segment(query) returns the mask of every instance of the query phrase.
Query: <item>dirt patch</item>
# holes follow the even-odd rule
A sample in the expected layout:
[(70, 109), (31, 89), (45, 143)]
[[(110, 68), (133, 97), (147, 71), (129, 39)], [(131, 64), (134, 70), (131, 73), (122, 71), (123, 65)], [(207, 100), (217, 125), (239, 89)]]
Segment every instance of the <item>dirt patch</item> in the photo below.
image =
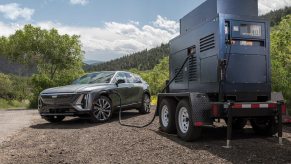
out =
[[(198, 141), (189, 143), (181, 141), (176, 135), (170, 135), (159, 132), (159, 124), (157, 118), (153, 124), (146, 128), (142, 129), (123, 127), (118, 124), (118, 116), (114, 115), (112, 121), (102, 124), (91, 124), (87, 120), (75, 118), (65, 120), (64, 122), (55, 124), (48, 123), (40, 118), (34, 120), (31, 126), (20, 131), (9, 141), (1, 143), (0, 158), (1, 163), (244, 163), (248, 162), (255, 163), (291, 163), (291, 127), (284, 126), (284, 146), (278, 145), (277, 138), (273, 137), (264, 138), (255, 135), (251, 129), (247, 128), (234, 134), (234, 138), (231, 149), (225, 149), (221, 147), (225, 145), (226, 133), (226, 127), (211, 127), (203, 129), (203, 137)], [(132, 123), (141, 124), (149, 120), (153, 113), (149, 115), (140, 115), (135, 111), (128, 111), (124, 115), (126, 123)]]
[(0, 110), (0, 144), (5, 140), (9, 139), (9, 137), (14, 135), (16, 133), (23, 128), (28, 127), (31, 125), (33, 120), (39, 118), (39, 116), (37, 110), (22, 110), (16, 109), (18, 110)]

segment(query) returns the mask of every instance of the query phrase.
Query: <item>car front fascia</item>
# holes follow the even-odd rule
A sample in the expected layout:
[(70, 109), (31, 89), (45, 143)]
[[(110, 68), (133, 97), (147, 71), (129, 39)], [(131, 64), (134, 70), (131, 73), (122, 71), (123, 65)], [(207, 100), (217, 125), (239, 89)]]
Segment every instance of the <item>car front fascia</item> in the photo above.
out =
[[(40, 105), (38, 107), (39, 112), (41, 116), (58, 115), (73, 116), (75, 115), (88, 114), (92, 107), (93, 96), (97, 96), (96, 95), (97, 92), (90, 91), (92, 92), (84, 92), (64, 93), (50, 93), (48, 94), (44, 93), (40, 94), (39, 99), (39, 104), (40, 104), (41, 101), (43, 105)], [(69, 95), (73, 96), (76, 95), (76, 99), (74, 99), (74, 101), (62, 104), (43, 104), (43, 101), (42, 96), (58, 96), (60, 95)], [(85, 103), (87, 104), (85, 108), (82, 107), (81, 102), (86, 95), (87, 97), (87, 99)], [(59, 112), (52, 112), (50, 111), (55, 111), (54, 110)]]

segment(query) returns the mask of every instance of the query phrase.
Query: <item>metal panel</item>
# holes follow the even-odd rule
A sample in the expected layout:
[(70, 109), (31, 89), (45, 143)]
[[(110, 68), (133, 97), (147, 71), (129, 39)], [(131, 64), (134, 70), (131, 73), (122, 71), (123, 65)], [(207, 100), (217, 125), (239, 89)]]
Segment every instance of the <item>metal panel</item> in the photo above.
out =
[(207, 0), (198, 7), (189, 13), (180, 20), (180, 34), (184, 34), (190, 31), (200, 25), (204, 23), (212, 20), (215, 19), (216, 15), (221, 14), (228, 14), (246, 16), (258, 16), (258, 0)]
[(246, 16), (258, 16), (258, 0), (217, 0), (217, 9), (218, 13), (228, 14)]
[(214, 55), (214, 56), (202, 59), (201, 60), (200, 64), (201, 66), (201, 82), (204, 83), (213, 82), (217, 82), (218, 78), (217, 80), (217, 66), (218, 64), (217, 55)]
[(229, 65), (227, 69), (226, 76), (226, 80), (231, 83), (266, 83), (267, 78), (266, 61), (266, 56), (264, 55), (253, 55), (235, 54), (231, 54), (229, 62)]

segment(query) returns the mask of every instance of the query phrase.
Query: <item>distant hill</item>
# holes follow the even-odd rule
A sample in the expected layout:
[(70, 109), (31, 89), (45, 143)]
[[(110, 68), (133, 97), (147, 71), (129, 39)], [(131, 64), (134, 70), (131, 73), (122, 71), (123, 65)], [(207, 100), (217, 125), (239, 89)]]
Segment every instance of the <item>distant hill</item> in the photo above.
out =
[(148, 70), (153, 69), (155, 65), (159, 63), (160, 59), (164, 57), (169, 55), (169, 44), (162, 44), (161, 46), (148, 50), (144, 50), (139, 52), (124, 56), (120, 58), (112, 60), (111, 61), (96, 65), (86, 71), (100, 71), (119, 70), (127, 70), (133, 68), (135, 68), (139, 70)]
[(30, 76), (37, 71), (37, 70), (36, 66), (28, 66), (30, 67), (21, 64), (15, 63), (12, 62), (5, 57), (0, 55), (0, 72), (3, 73), (8, 74), (12, 74), (20, 76)]
[(103, 63), (104, 63), (104, 61), (92, 60), (84, 60), (84, 63), (88, 65), (97, 65)]
[(83, 68), (85, 71), (93, 69), (91, 68), (102, 63), (105, 63), (103, 61), (93, 60), (84, 60), (83, 64), (84, 62)]
[(271, 26), (274, 26), (279, 24), (279, 23), (282, 19), (284, 17), (290, 14), (291, 14), (291, 7), (285, 7), (285, 8), (277, 10), (272, 11), (266, 14), (261, 16), (263, 18), (269, 19), (270, 21)]

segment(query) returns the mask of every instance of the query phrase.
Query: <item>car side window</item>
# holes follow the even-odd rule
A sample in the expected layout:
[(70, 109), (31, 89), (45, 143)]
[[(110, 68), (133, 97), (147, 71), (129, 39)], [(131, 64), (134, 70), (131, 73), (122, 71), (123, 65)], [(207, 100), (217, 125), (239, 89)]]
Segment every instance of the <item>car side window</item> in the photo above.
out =
[(135, 79), (135, 81), (133, 82), (138, 83), (142, 83), (142, 80), (140, 76), (136, 75), (134, 75)]
[(134, 76), (129, 73), (125, 73), (126, 78), (128, 83), (135, 83), (135, 79)]
[(114, 78), (113, 83), (116, 83), (119, 79), (123, 79), (127, 82), (125, 74), (121, 72), (119, 72), (118, 74), (117, 72), (115, 79)]

